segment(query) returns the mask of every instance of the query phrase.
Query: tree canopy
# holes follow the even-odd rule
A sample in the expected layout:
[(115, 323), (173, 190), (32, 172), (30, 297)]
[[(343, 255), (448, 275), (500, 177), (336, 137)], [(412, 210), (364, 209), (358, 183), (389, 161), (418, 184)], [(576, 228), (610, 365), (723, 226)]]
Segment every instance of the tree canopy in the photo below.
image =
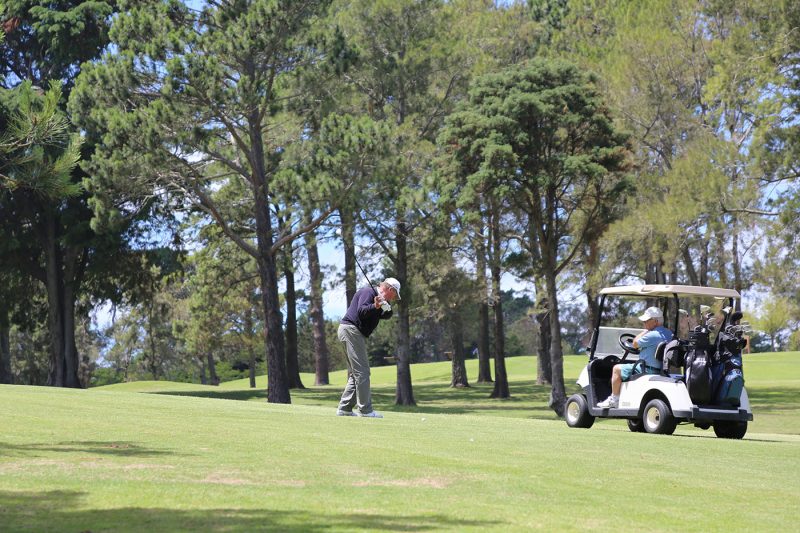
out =
[(396, 362), (396, 404), (414, 405), (411, 363), (452, 358), (454, 387), (470, 385), (463, 359), (475, 353), (480, 360), (477, 382), (494, 382), (493, 397), (510, 397), (504, 359), (534, 347), (538, 357), (537, 386), (549, 386), (552, 410), (560, 414), (565, 400), (563, 350), (578, 351), (596, 311), (599, 287), (627, 283), (681, 283), (735, 288), (772, 349), (790, 346), (798, 338), (796, 321), (779, 319), (798, 298), (800, 185), (798, 170), (800, 90), (798, 2), (532, 0), (507, 2), (480, 0), (263, 0), (221, 1), (148, 0), (82, 1), (6, 0), (0, 8), (0, 380), (85, 387), (93, 370), (104, 379), (192, 379), (210, 382), (267, 371), (269, 402), (289, 402), (303, 370), (314, 370), (318, 385), (345, 363), (335, 326), (360, 280), (356, 258), (372, 279), (392, 275), (404, 286), (392, 321), (377, 330), (369, 346), (373, 363)]

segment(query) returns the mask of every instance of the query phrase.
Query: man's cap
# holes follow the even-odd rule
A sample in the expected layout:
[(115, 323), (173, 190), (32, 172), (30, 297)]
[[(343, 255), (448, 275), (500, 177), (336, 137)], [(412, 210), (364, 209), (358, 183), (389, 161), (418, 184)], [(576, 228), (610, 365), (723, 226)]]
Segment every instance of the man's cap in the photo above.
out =
[(663, 319), (663, 314), (661, 310), (657, 307), (648, 307), (642, 315), (638, 317), (640, 321), (646, 321), (652, 319)]
[(401, 285), (399, 281), (395, 278), (391, 277), (384, 279), (384, 283), (385, 283), (390, 286), (394, 289), (397, 295), (398, 299), (401, 299), (400, 294)]

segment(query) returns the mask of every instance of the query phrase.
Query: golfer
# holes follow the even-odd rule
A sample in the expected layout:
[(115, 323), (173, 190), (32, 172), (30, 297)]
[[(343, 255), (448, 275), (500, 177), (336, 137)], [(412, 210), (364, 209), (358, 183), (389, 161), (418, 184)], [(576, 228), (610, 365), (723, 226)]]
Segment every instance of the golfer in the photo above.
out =
[(337, 416), (355, 416), (354, 407), (358, 407), (358, 415), (363, 417), (382, 418), (381, 414), (373, 410), (371, 399), (370, 382), (370, 370), (366, 347), (366, 340), (377, 326), (381, 319), (389, 319), (392, 315), (390, 303), (400, 298), (400, 284), (398, 280), (390, 277), (385, 279), (379, 286), (377, 290), (371, 286), (364, 287), (356, 292), (338, 329), (338, 339), (345, 344), (349, 374), (337, 411)]
[(632, 343), (634, 348), (640, 349), (639, 362), (631, 364), (616, 364), (612, 370), (612, 394), (605, 400), (596, 405), (601, 408), (614, 408), (618, 407), (622, 383), (628, 381), (632, 376), (640, 373), (653, 374), (659, 374), (663, 364), (655, 358), (656, 349), (659, 343), (670, 341), (673, 336), (672, 332), (663, 326), (663, 312), (657, 307), (649, 307), (638, 319), (643, 322), (645, 330), (634, 338)]

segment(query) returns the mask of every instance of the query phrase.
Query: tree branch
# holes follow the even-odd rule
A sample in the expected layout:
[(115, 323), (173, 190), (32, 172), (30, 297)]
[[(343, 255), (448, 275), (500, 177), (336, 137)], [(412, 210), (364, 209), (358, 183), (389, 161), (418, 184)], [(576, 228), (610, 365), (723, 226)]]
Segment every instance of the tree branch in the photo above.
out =
[(777, 212), (770, 212), (757, 209), (743, 208), (728, 208), (720, 201), (720, 206), (722, 210), (723, 214), (740, 213), (744, 213), (765, 216), (777, 216), (781, 213)]

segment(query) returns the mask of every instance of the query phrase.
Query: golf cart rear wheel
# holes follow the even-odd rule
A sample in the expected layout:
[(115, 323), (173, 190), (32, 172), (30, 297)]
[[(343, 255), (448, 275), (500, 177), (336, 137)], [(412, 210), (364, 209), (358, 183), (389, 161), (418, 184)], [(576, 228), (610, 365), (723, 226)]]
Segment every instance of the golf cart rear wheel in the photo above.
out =
[(631, 432), (645, 432), (644, 424), (642, 419), (628, 419), (627, 421), (628, 427)]
[(646, 432), (654, 434), (658, 434), (671, 435), (675, 430), (677, 422), (673, 416), (669, 407), (663, 400), (657, 399), (652, 399), (645, 407), (642, 419), (643, 426)]
[(586, 398), (581, 394), (573, 394), (567, 401), (565, 407), (565, 417), (567, 425), (574, 428), (591, 428), (596, 418), (590, 414), (588, 410), (588, 404)]
[(736, 439), (742, 439), (746, 433), (747, 429), (747, 421), (724, 421), (718, 420), (713, 423), (714, 434), (719, 438)]

